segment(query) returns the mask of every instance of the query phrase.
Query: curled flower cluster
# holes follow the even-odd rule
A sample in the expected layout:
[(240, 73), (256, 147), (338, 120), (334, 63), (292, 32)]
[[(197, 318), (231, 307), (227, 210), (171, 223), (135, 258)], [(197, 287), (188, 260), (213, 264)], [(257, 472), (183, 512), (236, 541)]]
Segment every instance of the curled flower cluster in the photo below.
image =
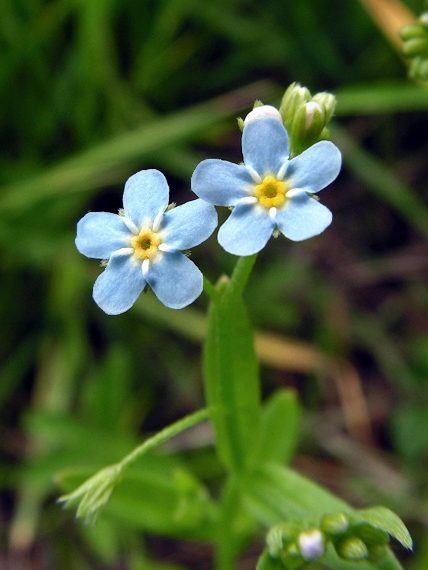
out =
[(123, 199), (123, 215), (102, 212), (86, 214), (77, 225), (76, 248), (87, 257), (107, 260), (106, 269), (96, 280), (93, 292), (94, 300), (106, 313), (116, 315), (127, 311), (134, 303), (146, 285), (150, 286), (159, 300), (169, 308), (180, 309), (191, 303), (202, 293), (203, 277), (199, 269), (182, 252), (200, 244), (212, 234), (217, 225), (217, 214), (214, 206), (233, 207), (232, 214), (219, 230), (218, 239), (223, 248), (234, 255), (247, 256), (260, 252), (276, 229), (292, 241), (305, 240), (321, 233), (332, 221), (331, 213), (314, 195), (337, 178), (341, 165), (341, 152), (329, 141), (318, 142), (299, 155), (291, 159), (287, 131), (283, 125), (280, 112), (272, 106), (259, 106), (248, 115), (244, 123), (242, 142), (244, 164), (238, 165), (218, 159), (203, 160), (196, 168), (192, 177), (192, 190), (200, 198), (175, 208), (168, 208), (169, 189), (165, 177), (158, 170), (145, 170), (134, 175), (126, 182)]

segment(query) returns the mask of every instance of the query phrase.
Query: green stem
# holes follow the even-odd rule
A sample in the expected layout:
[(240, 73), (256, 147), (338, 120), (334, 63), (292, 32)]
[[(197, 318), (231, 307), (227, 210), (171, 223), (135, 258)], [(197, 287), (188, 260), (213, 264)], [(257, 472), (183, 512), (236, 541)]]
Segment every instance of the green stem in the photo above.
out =
[(203, 279), (203, 285), (205, 293), (208, 295), (211, 301), (215, 302), (217, 301), (219, 297), (219, 293), (215, 287), (211, 282), (209, 279), (204, 276)]
[(256, 260), (258, 254), (255, 254), (250, 256), (240, 257), (237, 262), (230, 280), (230, 285), (228, 289), (233, 296), (237, 297), (241, 296), (249, 276)]
[(143, 455), (171, 438), (181, 432), (209, 418), (211, 414), (211, 408), (205, 408), (187, 416), (168, 426), (147, 440), (142, 444), (136, 448), (122, 460), (119, 464), (122, 471), (133, 463)]

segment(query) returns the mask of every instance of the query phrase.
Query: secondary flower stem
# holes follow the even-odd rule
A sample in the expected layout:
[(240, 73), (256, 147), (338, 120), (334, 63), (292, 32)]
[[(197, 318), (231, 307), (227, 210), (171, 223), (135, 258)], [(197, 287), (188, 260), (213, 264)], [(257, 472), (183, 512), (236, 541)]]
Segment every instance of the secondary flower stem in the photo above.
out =
[(209, 296), (210, 300), (214, 302), (218, 299), (219, 295), (218, 291), (217, 290), (210, 280), (204, 276), (203, 279), (203, 285), (205, 293)]
[(247, 281), (257, 257), (257, 254), (252, 254), (254, 255), (240, 257), (238, 260), (231, 277), (229, 289), (232, 295), (237, 296), (235, 297), (241, 296)]
[(187, 416), (168, 426), (147, 440), (135, 449), (120, 462), (119, 464), (122, 471), (133, 463), (143, 455), (183, 431), (209, 418), (211, 414), (211, 408), (203, 408), (203, 409)]

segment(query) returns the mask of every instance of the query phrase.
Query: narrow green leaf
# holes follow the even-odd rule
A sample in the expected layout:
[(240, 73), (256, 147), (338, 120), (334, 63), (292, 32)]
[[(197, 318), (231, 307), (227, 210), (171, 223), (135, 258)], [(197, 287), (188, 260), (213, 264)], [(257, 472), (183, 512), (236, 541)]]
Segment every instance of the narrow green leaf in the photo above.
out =
[(271, 462), (282, 464), (287, 463), (292, 459), (296, 448), (299, 436), (301, 424), (301, 411), (296, 392), (291, 389), (282, 389), (276, 391), (265, 404), (262, 415), (261, 426), (261, 441), (258, 459), (259, 464)]
[(387, 508), (380, 506), (368, 509), (357, 511), (357, 518), (369, 524), (374, 527), (386, 532), (401, 543), (407, 549), (413, 549), (413, 541), (406, 527), (400, 518), (393, 512)]
[(254, 347), (252, 334), (246, 310), (239, 295), (242, 290), (255, 259), (255, 255), (250, 258), (241, 258), (230, 282), (223, 281), (223, 288), (216, 302), (211, 303), (208, 318), (208, 327), (204, 353), (204, 375), (208, 405), (213, 409), (212, 416), (219, 454), (225, 466), (232, 471), (239, 471), (255, 462), (258, 446), (260, 411), (260, 385), (257, 360)]

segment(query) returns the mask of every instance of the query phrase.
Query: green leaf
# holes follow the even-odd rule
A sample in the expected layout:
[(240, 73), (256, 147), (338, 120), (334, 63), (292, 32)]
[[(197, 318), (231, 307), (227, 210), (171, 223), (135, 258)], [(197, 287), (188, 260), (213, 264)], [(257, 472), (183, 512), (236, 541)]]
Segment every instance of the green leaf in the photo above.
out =
[(258, 464), (273, 462), (282, 464), (290, 462), (294, 454), (297, 444), (300, 432), (301, 422), (301, 411), (296, 392), (291, 389), (282, 389), (276, 391), (266, 402), (262, 413), (261, 428), (261, 440), (260, 449), (258, 457)]
[(204, 377), (208, 404), (212, 410), (212, 417), (219, 454), (222, 461), (229, 470), (240, 471), (254, 463), (256, 456), (259, 433), (260, 405), (260, 386), (257, 360), (254, 347), (252, 334), (246, 310), (240, 296), (247, 277), (256, 257), (241, 258), (230, 281), (222, 281), (223, 287), (215, 302), (211, 303), (208, 316), (208, 327), (204, 353)]
[(413, 548), (413, 541), (406, 527), (400, 518), (393, 511), (381, 506), (368, 509), (357, 511), (357, 518), (376, 528), (386, 532), (401, 543), (406, 548), (412, 550)]

